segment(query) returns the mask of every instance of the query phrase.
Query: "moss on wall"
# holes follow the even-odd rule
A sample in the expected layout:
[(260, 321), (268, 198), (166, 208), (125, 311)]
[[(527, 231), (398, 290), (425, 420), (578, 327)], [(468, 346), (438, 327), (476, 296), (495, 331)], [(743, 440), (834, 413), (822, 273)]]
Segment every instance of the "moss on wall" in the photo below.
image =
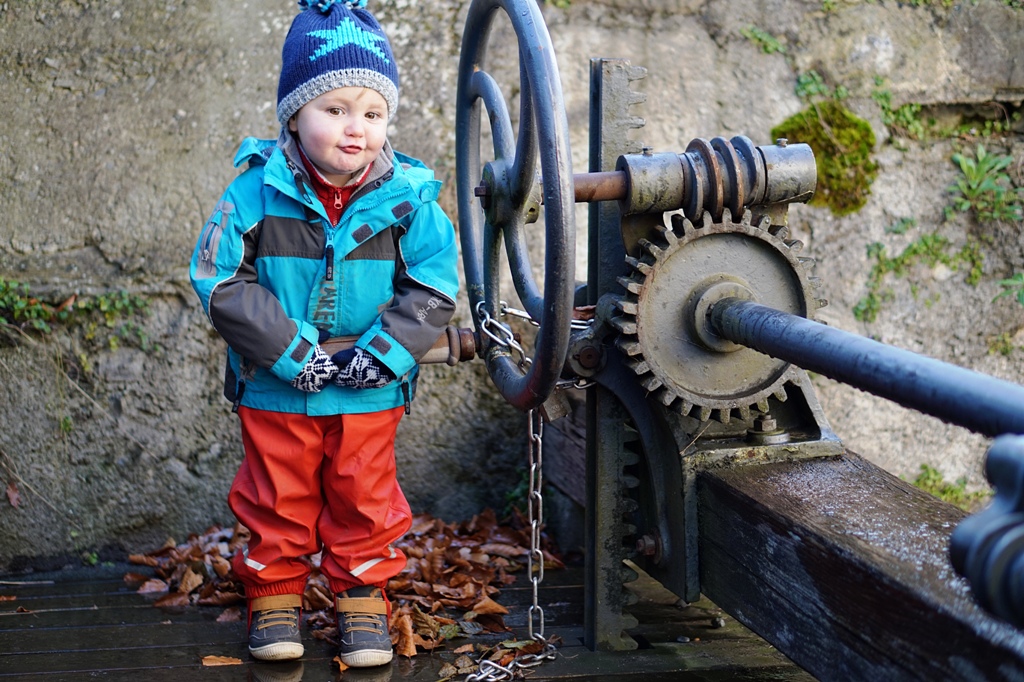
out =
[(810, 145), (817, 163), (817, 191), (810, 205), (827, 206), (837, 217), (858, 211), (865, 203), (879, 168), (871, 157), (876, 140), (870, 124), (852, 113), (837, 100), (826, 100), (813, 104), (772, 129), (772, 136)]

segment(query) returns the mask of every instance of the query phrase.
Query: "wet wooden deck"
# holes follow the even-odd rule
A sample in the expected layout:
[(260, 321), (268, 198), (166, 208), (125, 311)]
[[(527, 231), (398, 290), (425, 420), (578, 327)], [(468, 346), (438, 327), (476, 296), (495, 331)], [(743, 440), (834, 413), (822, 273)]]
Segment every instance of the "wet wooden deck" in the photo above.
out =
[[(123, 574), (139, 568), (124, 564), (0, 578), (0, 655), (0, 679), (87, 680), (250, 680), (271, 681), (316, 680), (383, 681), (388, 680), (439, 680), (442, 666), (456, 658), (449, 650), (396, 659), (389, 667), (332, 672), (331, 663), (335, 653), (329, 644), (306, 635), (304, 659), (295, 663), (262, 663), (252, 660), (245, 649), (245, 623), (217, 623), (221, 608), (204, 607), (164, 610), (152, 606), (155, 597), (139, 595), (123, 581)], [(548, 571), (540, 593), (546, 616), (546, 636), (561, 638), (557, 659), (532, 670), (529, 680), (557, 679), (679, 681), (771, 680), (781, 682), (808, 682), (814, 679), (708, 601), (678, 609), (675, 597), (647, 578), (633, 584), (641, 600), (631, 610), (641, 623), (631, 632), (642, 645), (634, 652), (591, 652), (582, 646), (582, 590), (580, 570)], [(520, 638), (526, 637), (526, 610), (532, 594), (527, 587), (505, 588), (498, 599), (512, 611), (505, 621)], [(201, 663), (206, 655), (240, 658), (241, 664), (208, 668)], [(484, 639), (456, 640), (453, 646)]]

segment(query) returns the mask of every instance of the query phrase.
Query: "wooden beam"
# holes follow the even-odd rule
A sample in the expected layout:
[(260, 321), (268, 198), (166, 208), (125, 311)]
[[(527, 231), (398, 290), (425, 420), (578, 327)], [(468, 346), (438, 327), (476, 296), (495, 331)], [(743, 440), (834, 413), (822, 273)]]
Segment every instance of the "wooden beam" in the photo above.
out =
[(822, 680), (958, 680), (1024, 680), (1024, 633), (986, 613), (973, 602), (967, 582), (955, 574), (947, 556), (949, 535), (965, 514), (906, 483), (850, 452), (842, 457), (708, 470), (698, 477), (700, 520), (700, 570), (702, 590), (711, 600), (767, 640), (803, 668)]

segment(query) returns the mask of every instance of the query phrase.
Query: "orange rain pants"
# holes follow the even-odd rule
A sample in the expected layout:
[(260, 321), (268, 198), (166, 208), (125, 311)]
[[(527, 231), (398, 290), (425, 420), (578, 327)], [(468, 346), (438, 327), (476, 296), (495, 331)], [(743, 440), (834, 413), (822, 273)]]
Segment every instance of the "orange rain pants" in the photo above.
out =
[(358, 585), (383, 586), (406, 566), (406, 556), (392, 545), (411, 528), (411, 510), (396, 478), (394, 439), (404, 408), (361, 414), (316, 417), (239, 407), (245, 457), (231, 487), (228, 502), (239, 521), (252, 532), (247, 552), (236, 552), (232, 567), (245, 586), (248, 598), (286, 594), (302, 594), (310, 569), (307, 557), (323, 550), (321, 568), (335, 594)]

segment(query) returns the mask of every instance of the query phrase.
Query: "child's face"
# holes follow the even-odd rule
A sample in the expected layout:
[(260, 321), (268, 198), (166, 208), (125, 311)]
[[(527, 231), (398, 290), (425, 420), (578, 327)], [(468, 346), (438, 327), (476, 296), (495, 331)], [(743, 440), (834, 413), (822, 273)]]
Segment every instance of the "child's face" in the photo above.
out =
[(306, 154), (328, 180), (337, 185), (345, 184), (354, 172), (366, 166), (377, 157), (386, 141), (388, 104), (381, 94), (371, 89), (360, 87), (342, 87), (321, 95), (304, 105), (288, 122), (289, 129), (297, 133)]

